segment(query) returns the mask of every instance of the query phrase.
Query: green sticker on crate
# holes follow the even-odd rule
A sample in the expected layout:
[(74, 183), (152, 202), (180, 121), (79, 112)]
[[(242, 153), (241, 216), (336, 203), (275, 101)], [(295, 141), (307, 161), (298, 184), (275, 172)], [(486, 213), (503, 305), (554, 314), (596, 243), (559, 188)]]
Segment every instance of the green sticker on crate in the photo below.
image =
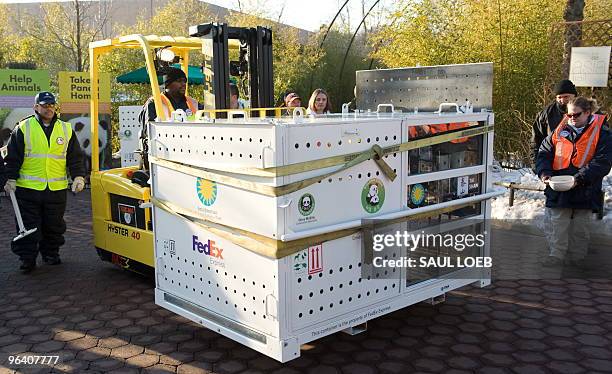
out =
[(365, 184), (362, 190), (361, 196), (361, 200), (362, 206), (367, 212), (372, 214), (378, 212), (382, 207), (384, 203), (385, 197), (385, 190), (383, 182), (377, 178), (372, 178)]

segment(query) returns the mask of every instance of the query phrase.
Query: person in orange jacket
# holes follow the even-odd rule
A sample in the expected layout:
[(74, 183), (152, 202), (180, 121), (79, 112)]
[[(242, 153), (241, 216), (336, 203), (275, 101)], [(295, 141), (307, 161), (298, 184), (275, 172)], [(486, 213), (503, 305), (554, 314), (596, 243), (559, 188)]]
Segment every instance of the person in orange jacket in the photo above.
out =
[[(546, 201), (546, 213), (551, 223), (549, 240), (550, 254), (544, 262), (544, 266), (559, 266), (563, 263), (579, 266), (583, 265), (590, 237), (589, 222), (593, 210), (601, 208), (601, 194), (603, 178), (610, 172), (612, 165), (612, 135), (604, 115), (596, 114), (597, 108), (595, 100), (582, 97), (578, 97), (568, 102), (568, 111), (555, 130), (542, 141), (536, 160), (536, 173), (547, 186), (545, 191)], [(575, 182), (570, 190), (563, 192), (553, 190), (548, 184), (551, 176), (569, 175), (574, 177)]]

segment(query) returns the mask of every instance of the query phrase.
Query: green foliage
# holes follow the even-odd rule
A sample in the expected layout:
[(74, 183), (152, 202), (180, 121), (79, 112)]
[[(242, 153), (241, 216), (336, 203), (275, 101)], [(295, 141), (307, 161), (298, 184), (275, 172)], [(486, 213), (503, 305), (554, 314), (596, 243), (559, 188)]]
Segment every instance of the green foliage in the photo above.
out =
[(495, 74), (493, 100), (496, 117), (496, 149), (497, 153), (517, 152), (521, 155), (528, 155), (531, 122), (542, 105), (538, 99), (545, 76), (549, 41), (549, 27), (552, 22), (562, 21), (563, 3), (556, 0), (518, 0), (511, 2), (480, 0), (402, 0), (391, 17), (391, 25), (381, 28), (372, 40), (372, 44), (381, 44), (377, 52), (372, 55), (386, 67), (467, 63), (490, 61), (494, 63)]

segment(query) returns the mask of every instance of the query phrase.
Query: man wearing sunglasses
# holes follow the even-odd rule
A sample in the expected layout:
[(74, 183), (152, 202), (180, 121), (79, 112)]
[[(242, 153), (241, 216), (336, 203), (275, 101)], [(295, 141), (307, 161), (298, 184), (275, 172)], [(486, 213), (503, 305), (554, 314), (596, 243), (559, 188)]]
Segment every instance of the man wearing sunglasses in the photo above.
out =
[(533, 162), (534, 166), (537, 157), (538, 151), (543, 140), (555, 130), (563, 118), (567, 110), (567, 106), (568, 102), (577, 96), (577, 92), (573, 83), (569, 80), (562, 80), (554, 87), (555, 101), (548, 105), (545, 109), (538, 113), (532, 129)]
[(35, 96), (34, 115), (22, 119), (11, 133), (8, 145), (8, 154), (6, 158), (6, 175), (8, 179), (5, 186), (6, 193), (15, 193), (26, 230), (37, 228), (35, 232), (11, 243), (12, 250), (21, 260), (21, 269), (24, 274), (35, 270), (38, 251), (45, 263), (52, 265), (60, 265), (59, 249), (64, 243), (65, 222), (63, 218), (66, 206), (66, 194), (68, 186), (68, 171), (73, 179), (72, 188), (73, 193), (81, 192), (85, 184), (84, 156), (70, 123), (61, 121), (56, 114), (56, 98), (51, 92), (40, 92)]

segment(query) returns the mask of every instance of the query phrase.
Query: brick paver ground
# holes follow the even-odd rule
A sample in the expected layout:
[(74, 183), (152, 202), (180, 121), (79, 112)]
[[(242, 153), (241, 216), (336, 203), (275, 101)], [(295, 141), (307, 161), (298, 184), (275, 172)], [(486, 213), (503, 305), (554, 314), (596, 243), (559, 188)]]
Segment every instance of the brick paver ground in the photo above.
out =
[(85, 193), (76, 197), (70, 196), (66, 218), (68, 225), (67, 242), (62, 251), (63, 264), (59, 266), (42, 265), (31, 275), (21, 275), (18, 270), (18, 260), (10, 251), (8, 243), (14, 234), (9, 201), (3, 196), (0, 214), (0, 254), (4, 260), (0, 264), (0, 373), (15, 371), (8, 363), (8, 355), (56, 355), (60, 358), (55, 366), (19, 367), (18, 372), (206, 373), (407, 373), (412, 372), (485, 373), (612, 373), (612, 280), (500, 281), (485, 289), (471, 288), (450, 293), (445, 303), (434, 306), (417, 305), (371, 321), (367, 332), (354, 336), (337, 333), (304, 346), (300, 358), (283, 365), (155, 305), (152, 282), (100, 261), (94, 251), (92, 240), (89, 195)]

